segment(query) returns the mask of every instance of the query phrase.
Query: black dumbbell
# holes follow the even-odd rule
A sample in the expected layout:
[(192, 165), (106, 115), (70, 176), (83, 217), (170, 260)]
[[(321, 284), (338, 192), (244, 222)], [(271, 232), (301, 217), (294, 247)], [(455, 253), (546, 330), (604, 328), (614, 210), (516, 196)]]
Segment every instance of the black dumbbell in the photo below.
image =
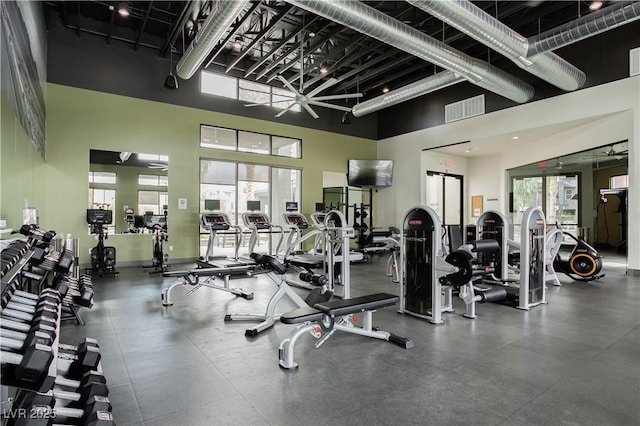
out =
[(23, 341), (25, 341), (28, 335), (33, 332), (38, 332), (46, 334), (50, 338), (53, 343), (57, 335), (56, 330), (52, 328), (47, 327), (43, 327), (39, 324), (35, 324), (27, 333), (9, 329), (4, 327), (0, 327), (0, 337)]
[(56, 233), (55, 231), (45, 231), (34, 226), (30, 225), (22, 225), (19, 231), (20, 234), (40, 240), (48, 244), (55, 237)]
[(0, 327), (4, 330), (12, 330), (17, 332), (28, 333), (33, 330), (51, 332), (55, 334), (57, 331), (57, 323), (54, 321), (50, 321), (50, 318), (45, 317), (40, 321), (36, 320), (31, 323), (26, 323), (19, 321), (4, 318), (0, 319)]
[(82, 377), (87, 371), (100, 370), (99, 365), (101, 358), (98, 344), (96, 340), (91, 338), (86, 338), (76, 346), (72, 345), (62, 344), (58, 344), (59, 352), (59, 357), (70, 361), (66, 371), (63, 370), (64, 366), (58, 363), (58, 373), (64, 374), (68, 377)]
[(65, 387), (76, 389), (82, 388), (88, 384), (93, 383), (101, 383), (106, 384), (106, 379), (102, 373), (98, 371), (94, 370), (90, 370), (85, 372), (79, 380), (65, 378), (60, 376), (56, 377), (55, 384), (60, 386)]
[(49, 292), (44, 292), (35, 299), (30, 298), (21, 296), (17, 294), (13, 294), (9, 292), (2, 297), (2, 305), (5, 306), (10, 302), (15, 302), (27, 305), (34, 306), (43, 301), (46, 301), (52, 304), (60, 304), (60, 299), (59, 295), (54, 295)]
[(318, 274), (308, 273), (303, 272), (299, 274), (299, 277), (302, 281), (309, 282), (315, 285), (322, 286), (328, 284), (329, 281), (326, 276)]
[[(37, 312), (41, 311), (54, 312), (57, 314), (59, 304), (45, 299), (41, 299), (36, 305), (22, 303), (13, 299), (11, 299), (4, 307), (3, 312), (5, 308), (8, 309), (28, 314), (33, 315)], [(53, 315), (45, 314), (54, 317), (58, 315)]]
[(9, 364), (15, 366), (13, 375), (19, 382), (33, 384), (40, 387), (47, 377), (49, 368), (54, 357), (51, 346), (36, 343), (31, 346), (25, 348), (22, 354), (17, 354), (12, 352), (0, 351), (0, 356), (3, 364)]
[(26, 350), (27, 348), (36, 344), (39, 344), (52, 347), (54, 341), (49, 334), (39, 331), (32, 331), (22, 339), (15, 339), (7, 337), (3, 337), (0, 341), (0, 347), (5, 350), (10, 350), (19, 353)]
[(12, 423), (14, 426), (23, 425), (33, 426), (34, 425), (50, 425), (60, 423), (57, 417), (64, 417), (68, 419), (79, 419), (82, 425), (87, 425), (97, 426), (108, 425), (114, 425), (113, 418), (111, 414), (112, 407), (109, 400), (106, 396), (96, 395), (91, 397), (79, 404), (77, 408), (60, 405), (52, 391), (45, 394), (25, 391), (21, 391), (16, 397), (14, 401), (15, 411), (22, 410), (29, 415), (14, 420)]
[(58, 309), (52, 309), (50, 306), (42, 305), (35, 309), (33, 313), (29, 313), (13, 309), (7, 308), (0, 310), (0, 318), (4, 319), (8, 319), (21, 321), (25, 321), (31, 323), (38, 318), (46, 317), (50, 318), (55, 322), (58, 318)]
[(60, 294), (54, 289), (50, 288), (46, 288), (38, 294), (31, 293), (16, 289), (11, 293), (14, 295), (19, 296), (37, 301), (42, 295), (46, 294), (52, 297), (56, 297), (61, 300)]

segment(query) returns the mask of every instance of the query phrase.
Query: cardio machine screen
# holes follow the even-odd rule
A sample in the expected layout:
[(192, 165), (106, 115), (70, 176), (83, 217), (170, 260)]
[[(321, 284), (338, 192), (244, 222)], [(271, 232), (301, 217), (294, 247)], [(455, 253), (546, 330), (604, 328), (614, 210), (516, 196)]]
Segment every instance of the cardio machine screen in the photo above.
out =
[(299, 227), (305, 227), (309, 226), (305, 218), (301, 215), (291, 215), (287, 217), (289, 224), (298, 226)]
[(229, 224), (226, 220), (224, 216), (220, 215), (212, 214), (204, 214), (202, 222), (205, 227), (210, 227), (217, 230), (225, 230), (229, 229)]

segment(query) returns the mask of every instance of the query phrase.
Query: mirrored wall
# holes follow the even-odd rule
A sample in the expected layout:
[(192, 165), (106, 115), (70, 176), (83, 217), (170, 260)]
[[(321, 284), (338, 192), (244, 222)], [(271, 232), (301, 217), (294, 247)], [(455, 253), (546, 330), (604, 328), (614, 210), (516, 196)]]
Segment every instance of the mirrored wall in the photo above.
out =
[(88, 183), (88, 203), (87, 208), (112, 210), (113, 223), (107, 227), (110, 234), (143, 234), (153, 232), (154, 228), (161, 227), (166, 230), (168, 210), (168, 157), (156, 154), (106, 151), (91, 149), (90, 154), (90, 161)]

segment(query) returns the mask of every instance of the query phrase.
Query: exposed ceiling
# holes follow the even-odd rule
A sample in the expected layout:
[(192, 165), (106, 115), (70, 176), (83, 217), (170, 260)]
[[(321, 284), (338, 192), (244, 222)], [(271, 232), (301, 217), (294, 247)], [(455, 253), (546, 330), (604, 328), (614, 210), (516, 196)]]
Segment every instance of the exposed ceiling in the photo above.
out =
[[(300, 87), (303, 80), (305, 94), (332, 78), (339, 80), (321, 93), (326, 96), (349, 93), (362, 92), (365, 100), (380, 96), (385, 87), (393, 90), (441, 72), (443, 68), (383, 42), (283, 1), (250, 1), (224, 31), (217, 45), (209, 52), (202, 66), (211, 70), (281, 87), (283, 77), (294, 87)], [(198, 35), (209, 15), (218, 13), (219, 1), (46, 1), (45, 8), (46, 21), (60, 20), (64, 26), (81, 37), (90, 36), (103, 38), (106, 44), (116, 41), (128, 43), (133, 50), (152, 49), (165, 58), (172, 54), (175, 64)], [(365, 1), (361, 3), (466, 54), (499, 68), (505, 67), (516, 78), (536, 88), (547, 83), (516, 67), (500, 54), (406, 1)], [(591, 1), (472, 1), (475, 5), (524, 37), (530, 37), (589, 14)], [(124, 18), (118, 12), (119, 6), (127, 5), (130, 14)], [(353, 106), (356, 99), (333, 101), (341, 105)]]

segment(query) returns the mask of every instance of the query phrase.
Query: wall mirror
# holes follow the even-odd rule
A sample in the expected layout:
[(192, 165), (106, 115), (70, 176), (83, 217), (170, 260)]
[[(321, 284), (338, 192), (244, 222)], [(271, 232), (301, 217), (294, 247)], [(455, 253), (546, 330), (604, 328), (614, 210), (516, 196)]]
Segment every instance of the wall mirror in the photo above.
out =
[(112, 210), (113, 223), (108, 226), (108, 233), (113, 234), (143, 234), (150, 233), (159, 226), (166, 230), (168, 201), (168, 156), (153, 154), (108, 151), (91, 149), (90, 154), (88, 185), (89, 191), (87, 208)]

